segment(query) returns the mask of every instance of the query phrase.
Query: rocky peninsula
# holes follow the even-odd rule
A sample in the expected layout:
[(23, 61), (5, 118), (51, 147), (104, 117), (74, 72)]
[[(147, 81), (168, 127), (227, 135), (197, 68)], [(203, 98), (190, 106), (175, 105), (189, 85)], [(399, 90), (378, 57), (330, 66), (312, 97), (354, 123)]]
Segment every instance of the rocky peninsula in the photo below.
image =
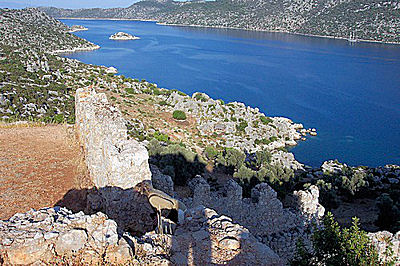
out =
[(119, 32), (114, 34), (109, 37), (110, 40), (137, 40), (141, 38), (138, 37), (127, 33), (121, 32)]

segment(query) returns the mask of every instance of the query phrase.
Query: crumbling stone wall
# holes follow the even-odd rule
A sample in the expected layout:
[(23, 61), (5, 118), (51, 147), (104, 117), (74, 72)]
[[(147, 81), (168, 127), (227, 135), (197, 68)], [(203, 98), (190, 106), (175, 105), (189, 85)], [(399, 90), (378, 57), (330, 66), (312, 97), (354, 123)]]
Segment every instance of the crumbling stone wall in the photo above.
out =
[(194, 206), (201, 204), (214, 209), (219, 213), (230, 217), (236, 222), (244, 226), (264, 243), (270, 247), (282, 258), (288, 260), (295, 254), (297, 239), (302, 238), (307, 246), (311, 245), (309, 238), (312, 230), (312, 222), (323, 216), (324, 209), (318, 202), (318, 188), (313, 186), (307, 191), (296, 192), (295, 202), (298, 208), (294, 209), (284, 208), (282, 202), (277, 198), (277, 194), (267, 183), (262, 183), (253, 188), (251, 194), (251, 198), (243, 198), (241, 186), (233, 180), (229, 180), (225, 186), (223, 193), (217, 192), (210, 192), (210, 187), (206, 181), (201, 177), (197, 177), (192, 183), (193, 198), (190, 204)]
[(145, 180), (151, 180), (151, 175), (148, 162), (148, 153), (145, 147), (135, 140), (128, 140), (125, 122), (119, 110), (111, 105), (108, 101), (105, 93), (97, 93), (93, 88), (82, 88), (77, 90), (76, 95), (76, 125), (79, 138), (84, 147), (87, 165), (92, 181), (97, 188), (110, 187), (118, 187), (124, 189), (132, 188), (137, 184)]

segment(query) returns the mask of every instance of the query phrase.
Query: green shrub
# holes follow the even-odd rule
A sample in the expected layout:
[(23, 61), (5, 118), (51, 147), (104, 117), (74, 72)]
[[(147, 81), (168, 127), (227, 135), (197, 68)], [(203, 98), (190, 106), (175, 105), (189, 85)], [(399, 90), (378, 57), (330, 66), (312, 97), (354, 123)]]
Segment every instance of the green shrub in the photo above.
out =
[(179, 144), (175, 144), (164, 146), (159, 145), (158, 141), (151, 141), (148, 146), (151, 163), (157, 165), (163, 173), (171, 176), (173, 180), (176, 185), (186, 185), (187, 180), (195, 176), (204, 172), (205, 163), (203, 159), (193, 152), (187, 149)]
[(177, 120), (186, 120), (187, 117), (186, 116), (185, 112), (180, 110), (175, 110), (173, 113), (173, 118)]
[(236, 126), (236, 130), (240, 132), (244, 132), (246, 127), (248, 126), (248, 123), (246, 121), (242, 121), (237, 125)]
[(242, 183), (246, 181), (248, 184), (255, 175), (256, 177), (256, 171), (253, 170), (248, 168), (244, 165), (243, 165), (237, 170), (239, 171), (235, 172), (233, 176), (236, 178), (238, 178), (241, 182)]
[(62, 114), (58, 114), (53, 117), (54, 121), (54, 123), (63, 123), (64, 121), (64, 116)]
[(131, 94), (135, 94), (135, 92), (134, 88), (130, 88), (129, 87), (125, 88), (126, 93)]
[(267, 125), (272, 122), (273, 122), (271, 118), (263, 116), (262, 117), (261, 115), (260, 120), (263, 124)]
[(150, 140), (148, 146), (147, 144), (148, 153), (149, 151), (149, 156), (154, 156), (159, 155), (162, 151), (163, 147), (160, 145), (159, 141), (158, 141), (154, 138)]
[(315, 231), (312, 237), (313, 251), (312, 253), (307, 250), (301, 242), (299, 242), (295, 258), (291, 261), (291, 265), (380, 265), (383, 263), (379, 260), (377, 252), (366, 232), (359, 228), (359, 221), (357, 218), (353, 218), (353, 222), (351, 227), (342, 229), (334, 219), (333, 215), (329, 211), (323, 221), (323, 227), (319, 228), (315, 228)]
[(273, 142), (278, 140), (278, 137), (276, 136), (271, 136), (269, 139), (270, 142)]
[(163, 134), (157, 131), (157, 132), (154, 133), (154, 138), (159, 141), (162, 142), (168, 143), (169, 141), (169, 136), (165, 134)]
[(207, 98), (201, 93), (197, 93), (194, 97), (195, 99), (199, 101), (206, 102), (207, 100)]
[(217, 149), (216, 150), (213, 146), (210, 146), (206, 147), (204, 152), (208, 159), (215, 159), (218, 155), (219, 153)]
[(266, 149), (262, 151), (257, 151), (256, 154), (256, 159), (255, 164), (256, 162), (256, 167), (259, 168), (263, 165), (266, 165), (270, 163), (272, 156), (272, 154)]
[(226, 148), (223, 153), (219, 154), (218, 158), (217, 159), (218, 163), (227, 167), (230, 167), (234, 169), (232, 170), (238, 169), (243, 165), (246, 157), (244, 153), (236, 149), (232, 148)]
[(169, 104), (164, 100), (160, 101), (158, 104), (161, 106), (165, 106)]

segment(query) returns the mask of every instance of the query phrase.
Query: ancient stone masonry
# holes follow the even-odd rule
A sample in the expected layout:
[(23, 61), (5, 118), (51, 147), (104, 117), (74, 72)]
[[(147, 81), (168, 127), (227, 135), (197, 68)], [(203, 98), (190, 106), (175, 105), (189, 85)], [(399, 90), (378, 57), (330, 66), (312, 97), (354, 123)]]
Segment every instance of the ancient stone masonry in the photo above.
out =
[[(282, 202), (277, 198), (277, 194), (267, 183), (262, 183), (254, 187), (251, 192), (251, 198), (242, 198), (242, 187), (232, 179), (227, 182), (223, 192), (211, 192), (209, 184), (200, 176), (197, 176), (189, 185), (193, 193), (193, 199), (188, 199), (185, 203), (189, 206), (199, 206), (201, 204), (216, 210), (219, 214), (231, 217), (233, 221), (245, 227), (263, 243), (270, 247), (279, 257), (287, 262), (292, 258), (296, 251), (296, 244), (298, 239), (302, 239), (304, 243), (310, 249), (312, 245), (310, 237), (314, 229), (314, 225), (321, 226), (320, 219), (324, 216), (325, 210), (323, 206), (318, 202), (319, 194), (319, 190), (317, 186), (312, 185), (305, 191), (295, 191), (292, 196), (288, 197), (286, 204), (290, 208), (284, 208)], [(369, 233), (372, 242), (377, 249), (380, 258), (385, 261), (389, 261), (395, 257), (395, 263), (399, 263), (400, 247), (400, 231), (395, 234), (385, 231), (381, 231), (376, 233)], [(388, 253), (388, 246), (393, 251)]]
[(231, 218), (218, 214), (213, 210), (201, 206), (187, 211), (185, 223), (178, 228), (174, 235), (161, 235), (151, 231), (141, 237), (134, 237), (127, 233), (119, 232), (116, 222), (101, 213), (86, 215), (82, 212), (74, 214), (65, 208), (46, 208), (36, 211), (32, 210), (24, 214), (17, 214), (7, 221), (0, 221), (0, 264), (11, 265), (25, 265), (29, 264), (40, 265), (210, 265), (211, 263), (237, 265), (283, 265), (282, 261), (277, 254), (251, 234), (246, 228), (233, 222)]
[(96, 93), (94, 89), (89, 88), (77, 89), (76, 96), (76, 125), (79, 138), (85, 149), (86, 161), (93, 183), (98, 188), (102, 188), (108, 186), (128, 189), (145, 180), (151, 180), (151, 175), (148, 162), (149, 157), (146, 148), (135, 140), (128, 140), (125, 122), (119, 110), (109, 104), (105, 94), (101, 93)]
[(210, 187), (203, 178), (197, 177), (198, 180), (193, 180), (192, 183), (193, 198), (191, 203), (193, 206), (201, 204), (214, 209), (219, 213), (230, 217), (236, 222), (246, 227), (265, 244), (270, 247), (282, 258), (287, 260), (291, 258), (295, 252), (297, 240), (302, 237), (306, 244), (310, 245), (309, 234), (312, 228), (312, 221), (315, 221), (314, 217), (320, 218), (324, 214), (324, 209), (318, 202), (318, 188), (313, 186), (307, 191), (298, 192), (297, 203), (299, 208), (293, 209), (284, 208), (282, 202), (277, 198), (277, 194), (268, 184), (264, 183), (260, 184), (253, 188), (251, 194), (251, 198), (242, 198), (242, 187), (233, 180), (229, 180), (226, 185), (224, 193), (214, 192), (210, 192)]
[(99, 264), (103, 263), (118, 264), (128, 262), (133, 256), (132, 249), (124, 239), (119, 237), (117, 233), (117, 224), (112, 220), (108, 219), (106, 215), (99, 213), (89, 216), (81, 212), (74, 214), (70, 211), (64, 208), (55, 207), (43, 209), (36, 211), (32, 210), (24, 214), (16, 214), (7, 221), (0, 221), (0, 265), (2, 261), (6, 265), (25, 265), (35, 263), (43, 264), (43, 262), (49, 265), (59, 263), (66, 265), (91, 264)]

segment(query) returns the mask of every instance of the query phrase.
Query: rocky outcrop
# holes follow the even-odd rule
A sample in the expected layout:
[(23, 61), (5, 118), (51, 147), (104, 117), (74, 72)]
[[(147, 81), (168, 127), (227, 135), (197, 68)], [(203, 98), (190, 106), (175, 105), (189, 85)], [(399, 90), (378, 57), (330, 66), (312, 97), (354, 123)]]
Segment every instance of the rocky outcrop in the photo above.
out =
[(394, 265), (400, 265), (400, 230), (395, 235), (387, 231), (382, 231), (374, 233), (369, 233), (368, 235), (372, 241), (372, 243), (376, 248), (378, 252), (379, 257), (382, 261), (388, 263), (392, 261), (394, 257)]
[(325, 208), (318, 202), (319, 196), (319, 190), (317, 186), (313, 185), (306, 191), (294, 191), (293, 195), (295, 200), (294, 207), (300, 211), (301, 215), (307, 218), (307, 220), (311, 220), (317, 222), (323, 217), (325, 212)]
[(148, 162), (148, 153), (145, 147), (135, 140), (128, 140), (126, 124), (119, 110), (111, 105), (109, 103), (105, 94), (101, 93), (96, 93), (94, 89), (89, 88), (77, 89), (76, 96), (76, 121), (77, 133), (85, 151), (86, 163), (93, 183), (97, 188), (108, 187), (118, 187), (124, 189), (132, 188), (137, 184), (145, 180), (151, 180), (151, 175)]

